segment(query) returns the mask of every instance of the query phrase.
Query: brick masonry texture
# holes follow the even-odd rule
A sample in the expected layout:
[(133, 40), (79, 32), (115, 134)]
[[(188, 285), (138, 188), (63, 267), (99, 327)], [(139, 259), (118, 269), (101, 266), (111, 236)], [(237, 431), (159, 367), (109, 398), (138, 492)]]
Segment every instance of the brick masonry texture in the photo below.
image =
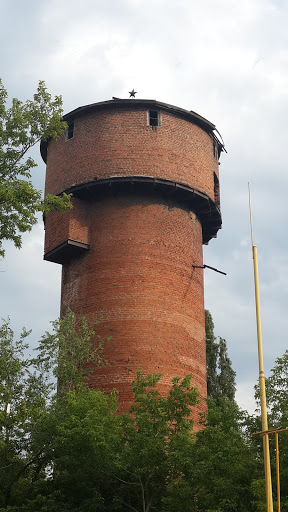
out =
[(165, 179), (188, 185), (208, 195), (214, 200), (214, 176), (213, 172), (218, 173), (218, 162), (213, 155), (213, 141), (209, 134), (196, 125), (165, 112), (161, 112), (161, 126), (154, 129), (147, 125), (147, 110), (139, 111), (95, 112), (84, 117), (76, 118), (74, 122), (74, 137), (66, 141), (64, 135), (57, 140), (50, 141), (47, 156), (46, 193), (57, 194), (76, 184), (109, 177), (139, 175)]
[[(160, 194), (136, 193), (124, 191), (118, 193), (114, 191), (97, 197), (74, 198), (72, 212), (52, 213), (47, 215), (45, 231), (45, 254), (69, 238), (89, 245), (90, 249), (78, 256), (65, 261), (62, 274), (61, 315), (70, 307), (77, 315), (84, 315), (90, 323), (95, 323), (100, 319), (95, 343), (104, 338), (104, 356), (109, 364), (93, 370), (89, 378), (89, 385), (107, 391), (115, 388), (119, 390), (120, 412), (128, 409), (132, 399), (131, 384), (138, 370), (162, 373), (159, 390), (166, 395), (173, 377), (193, 374), (192, 384), (200, 391), (200, 401), (192, 414), (198, 428), (198, 413), (205, 411), (206, 383), (206, 359), (203, 281), (203, 270), (192, 266), (202, 266), (202, 226), (193, 211)], [(147, 109), (120, 111), (112, 108), (108, 111), (96, 111), (74, 119), (74, 137), (67, 141), (64, 136), (49, 142), (47, 158), (46, 193), (59, 193), (75, 185), (99, 179), (120, 176), (146, 176), (165, 179), (188, 185), (206, 194), (214, 201), (214, 173), (218, 174), (218, 163), (213, 154), (213, 141), (209, 134), (193, 123), (166, 112), (161, 112), (161, 125), (155, 129), (148, 125)]]
[(45, 241), (44, 252), (45, 254), (67, 239), (70, 239), (87, 244), (89, 243), (89, 210), (87, 207), (87, 203), (75, 198), (72, 199), (73, 207), (72, 211), (60, 212), (50, 212), (45, 222)]
[(131, 196), (112, 198), (89, 204), (89, 241), (92, 249), (63, 267), (62, 288), (62, 315), (68, 307), (78, 315), (85, 315), (90, 323), (102, 319), (96, 333), (103, 338), (112, 337), (104, 343), (104, 356), (110, 365), (96, 369), (90, 377), (89, 384), (104, 390), (117, 388), (124, 410), (131, 402), (130, 381), (135, 378), (137, 369), (147, 372), (160, 372), (164, 375), (159, 388), (166, 393), (173, 377), (193, 373), (193, 383), (201, 393), (201, 404), (199, 409), (203, 410), (203, 399), (206, 394), (206, 375), (203, 288), (203, 269), (193, 269), (192, 265), (202, 265), (202, 229), (196, 218), (192, 223), (189, 212), (161, 201)]

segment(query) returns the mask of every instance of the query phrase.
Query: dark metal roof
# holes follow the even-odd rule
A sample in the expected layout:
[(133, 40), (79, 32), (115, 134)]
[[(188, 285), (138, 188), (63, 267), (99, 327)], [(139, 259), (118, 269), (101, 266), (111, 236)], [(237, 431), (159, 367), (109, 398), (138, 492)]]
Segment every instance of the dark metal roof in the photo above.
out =
[[(225, 150), (224, 145), (217, 137), (214, 132), (214, 130), (218, 132), (215, 125), (203, 117), (193, 111), (186, 110), (172, 105), (155, 100), (141, 99), (120, 99), (116, 98), (114, 99), (91, 104), (79, 107), (64, 115), (63, 120), (67, 122), (72, 121), (76, 118), (89, 114), (95, 111), (108, 110), (112, 110), (116, 109), (129, 111), (153, 108), (168, 112), (178, 117), (180, 117), (192, 123), (197, 125), (212, 136), (217, 142), (220, 151)], [(41, 141), (40, 150), (41, 156), (46, 164), (48, 141)]]

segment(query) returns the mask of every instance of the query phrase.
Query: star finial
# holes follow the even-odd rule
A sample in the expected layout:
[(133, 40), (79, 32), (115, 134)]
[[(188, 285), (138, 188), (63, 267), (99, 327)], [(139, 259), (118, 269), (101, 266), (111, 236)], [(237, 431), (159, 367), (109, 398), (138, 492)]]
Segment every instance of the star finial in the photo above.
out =
[(129, 92), (130, 96), (130, 98), (135, 98), (135, 96), (137, 93), (134, 89), (133, 87), (132, 91)]

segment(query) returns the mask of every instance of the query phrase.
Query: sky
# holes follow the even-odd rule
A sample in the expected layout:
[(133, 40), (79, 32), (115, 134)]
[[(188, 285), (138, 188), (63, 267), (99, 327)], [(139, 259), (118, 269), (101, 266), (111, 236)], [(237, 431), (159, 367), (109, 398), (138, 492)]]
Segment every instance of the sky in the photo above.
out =
[[(251, 186), (254, 243), (258, 250), (264, 362), (265, 376), (286, 349), (288, 286), (287, 193), (288, 187), (287, 156), (288, 68), (288, 1), (282, 0), (127, 0), (50, 0), (44, 3), (37, 0), (0, 0), (1, 37), (0, 74), (10, 98), (17, 97), (24, 101), (33, 97), (39, 80), (45, 80), (50, 94), (63, 96), (64, 113), (80, 106), (117, 97), (128, 98), (128, 92), (135, 88), (138, 98), (154, 99), (196, 112), (216, 125), (224, 140), (227, 152), (221, 156), (220, 185), (223, 228), (204, 250), (204, 263), (226, 272), (227, 277), (205, 269), (205, 306), (213, 316), (216, 334), (226, 339), (233, 367), (237, 374), (237, 399), (240, 406), (252, 412), (255, 406), (253, 389), (258, 377), (258, 365), (252, 254), (251, 248), (248, 198), (248, 181)], [(12, 326), (18, 333), (22, 325), (31, 330), (31, 346), (35, 346), (43, 333), (51, 328), (50, 322), (59, 316), (61, 267), (43, 260), (44, 225), (39, 217), (39, 224), (23, 237), (23, 248), (19, 251), (9, 243), (5, 243), (6, 257), (0, 263), (0, 312), (2, 317), (10, 316)], [(39, 165), (33, 176), (35, 186), (44, 190), (45, 168), (36, 147), (31, 153)]]

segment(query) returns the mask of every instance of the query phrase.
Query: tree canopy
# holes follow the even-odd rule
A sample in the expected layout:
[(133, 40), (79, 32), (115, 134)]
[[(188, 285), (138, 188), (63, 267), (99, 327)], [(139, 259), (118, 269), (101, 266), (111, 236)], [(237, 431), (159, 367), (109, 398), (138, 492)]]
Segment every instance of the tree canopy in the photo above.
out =
[(14, 97), (10, 107), (6, 107), (8, 95), (0, 78), (0, 255), (4, 257), (5, 251), (2, 244), (6, 240), (10, 240), (20, 249), (22, 242), (21, 234), (29, 231), (37, 221), (36, 213), (40, 211), (44, 212), (53, 209), (60, 209), (71, 208), (70, 197), (64, 193), (61, 197), (49, 195), (42, 201), (41, 192), (34, 187), (31, 181), (31, 171), (36, 165), (35, 161), (27, 154), (30, 149), (42, 139), (57, 138), (66, 129), (66, 123), (62, 121), (62, 96), (57, 96), (53, 99), (48, 92), (44, 82), (40, 81), (32, 100), (28, 100), (24, 103)]
[[(117, 392), (106, 394), (85, 387), (85, 372), (89, 372), (89, 362), (97, 360), (97, 364), (104, 364), (101, 355), (102, 343), (95, 345), (95, 329), (88, 326), (84, 319), (78, 321), (71, 311), (67, 317), (54, 323), (54, 332), (43, 335), (36, 357), (31, 358), (24, 356), (27, 348), (25, 341), (29, 333), (24, 330), (16, 342), (9, 324), (5, 321), (0, 332), (0, 349), (2, 363), (0, 367), (0, 408), (1, 414), (0, 447), (1, 469), (0, 510), (21, 511), (87, 511), (91, 510), (120, 511), (124, 510), (145, 511), (176, 510), (180, 502), (184, 511), (189, 511), (188, 500), (182, 501), (187, 494), (192, 499), (189, 477), (193, 463), (189, 455), (193, 442), (191, 431), (193, 423), (190, 417), (191, 408), (197, 401), (198, 392), (191, 386), (191, 375), (181, 379), (174, 378), (168, 397), (162, 397), (156, 387), (161, 375), (155, 374), (146, 376), (139, 372), (133, 384), (134, 403), (129, 414), (117, 415)], [(55, 382), (51, 382), (51, 374), (58, 377), (61, 384), (56, 394)]]
[[(223, 395), (208, 399), (208, 415), (203, 417), (204, 431), (194, 432), (190, 412), (197, 401), (198, 393), (191, 385), (191, 376), (173, 379), (168, 397), (161, 396), (157, 388), (161, 374), (144, 375), (140, 371), (132, 384), (134, 402), (128, 414), (118, 414), (117, 391), (107, 394), (85, 387), (85, 376), (89, 371), (89, 361), (105, 364), (102, 358), (102, 343), (94, 343), (98, 325), (90, 327), (84, 319), (76, 319), (71, 311), (67, 317), (53, 323), (53, 334), (45, 333), (41, 340), (35, 357), (28, 357), (26, 343), (28, 333), (24, 330), (19, 340), (15, 340), (8, 322), (4, 322), (0, 332), (0, 349), (2, 360), (0, 367), (0, 482), (0, 512), (91, 512), (96, 510), (106, 512), (180, 512), (229, 512), (235, 510), (243, 512), (261, 512), (265, 510), (265, 487), (262, 475), (263, 469), (258, 452), (247, 433), (247, 418), (239, 409), (234, 401)], [(57, 394), (55, 376), (59, 381)]]
[(29, 357), (27, 338), (31, 332), (24, 329), (17, 340), (8, 320), (3, 322), (0, 331), (0, 483), (0, 507), (6, 507), (19, 495), (23, 493), (22, 484), (26, 485), (47, 465), (47, 455), (45, 445), (37, 441), (35, 446), (32, 433), (38, 424), (42, 425), (46, 417), (45, 430), (51, 422), (49, 410), (59, 393), (55, 393), (57, 385), (55, 378), (61, 373), (61, 382), (63, 386), (70, 384), (83, 385), (83, 377), (85, 369), (84, 361), (97, 359), (102, 365), (101, 352), (101, 345), (92, 344), (93, 328), (88, 326), (84, 319), (79, 320), (77, 331), (75, 314), (71, 312), (63, 319), (53, 323), (53, 334), (47, 333), (42, 337), (36, 357)]
[[(287, 486), (288, 476), (288, 349), (282, 356), (277, 358), (274, 366), (271, 370), (270, 375), (265, 379), (267, 407), (268, 413), (268, 421), (269, 429), (287, 429), (287, 432), (279, 433), (280, 473), (281, 483), (281, 511), (288, 512), (288, 490)], [(271, 461), (272, 479), (272, 487), (276, 491), (276, 476), (275, 459), (273, 456)], [(275, 454), (275, 436), (270, 434), (270, 453)], [(262, 439), (255, 439), (259, 454), (262, 453)], [(259, 385), (257, 383), (255, 397), (260, 407), (260, 400)], [(254, 431), (261, 431), (261, 424), (259, 420), (254, 429)], [(257, 422), (257, 417), (254, 421)]]
[(225, 397), (220, 397), (216, 399), (208, 397), (208, 412), (205, 423), (205, 428), (197, 434), (197, 438), (193, 450), (194, 469), (193, 474), (194, 493), (197, 497), (198, 507), (194, 510), (214, 512), (251, 511), (257, 510), (256, 504), (264, 507), (261, 511), (265, 512), (265, 487), (264, 479), (260, 480), (257, 490), (259, 495), (255, 493), (255, 482), (258, 483), (260, 467), (250, 440), (250, 436), (247, 437), (244, 426), (247, 420), (246, 414), (241, 411), (235, 402)]
[(214, 324), (211, 313), (205, 309), (206, 350), (207, 372), (207, 393), (209, 397), (216, 398), (226, 397), (231, 400), (235, 399), (236, 384), (235, 381), (236, 374), (232, 367), (232, 363), (228, 355), (226, 340), (220, 337), (218, 340), (214, 334)]

